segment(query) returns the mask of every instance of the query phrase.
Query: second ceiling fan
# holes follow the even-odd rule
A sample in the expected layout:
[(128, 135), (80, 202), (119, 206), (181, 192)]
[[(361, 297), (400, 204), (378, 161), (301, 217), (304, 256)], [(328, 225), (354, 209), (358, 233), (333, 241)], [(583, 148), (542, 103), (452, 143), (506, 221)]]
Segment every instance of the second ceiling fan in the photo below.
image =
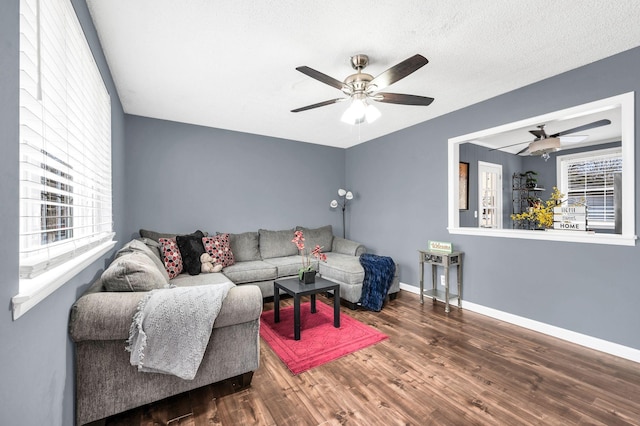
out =
[(341, 81), (306, 66), (296, 67), (297, 70), (319, 81), (342, 91), (347, 97), (336, 98), (292, 110), (295, 113), (333, 104), (339, 102), (351, 99), (352, 103), (342, 116), (342, 121), (352, 124), (358, 124), (365, 121), (372, 122), (381, 115), (368, 101), (371, 100), (386, 103), (409, 105), (428, 106), (433, 102), (434, 98), (415, 95), (381, 92), (380, 91), (409, 75), (428, 63), (427, 59), (421, 55), (417, 54), (397, 64), (375, 77), (361, 71), (368, 65), (369, 59), (367, 55), (361, 54), (351, 57), (351, 65), (357, 71)]
[(611, 124), (611, 120), (603, 119), (597, 121), (559, 132), (549, 135), (546, 133), (544, 124), (538, 125), (538, 130), (528, 130), (535, 137), (534, 141), (527, 141), (492, 149), (493, 150), (499, 150), (528, 143), (526, 147), (515, 154), (522, 155), (542, 156), (545, 160), (549, 158), (549, 153), (557, 151), (564, 147), (564, 144), (581, 142), (588, 137), (574, 134), (575, 133)]

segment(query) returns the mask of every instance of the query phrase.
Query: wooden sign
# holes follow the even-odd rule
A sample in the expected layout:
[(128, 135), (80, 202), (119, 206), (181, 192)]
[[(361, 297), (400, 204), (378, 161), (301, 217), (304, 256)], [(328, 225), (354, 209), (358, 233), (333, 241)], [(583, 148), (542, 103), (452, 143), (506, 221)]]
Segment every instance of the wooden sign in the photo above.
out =
[(587, 231), (587, 223), (586, 206), (561, 206), (559, 207), (554, 207), (554, 219), (553, 228), (557, 230), (584, 231)]
[(428, 251), (433, 251), (447, 253), (452, 253), (453, 249), (452, 243), (446, 242), (442, 242), (428, 240)]

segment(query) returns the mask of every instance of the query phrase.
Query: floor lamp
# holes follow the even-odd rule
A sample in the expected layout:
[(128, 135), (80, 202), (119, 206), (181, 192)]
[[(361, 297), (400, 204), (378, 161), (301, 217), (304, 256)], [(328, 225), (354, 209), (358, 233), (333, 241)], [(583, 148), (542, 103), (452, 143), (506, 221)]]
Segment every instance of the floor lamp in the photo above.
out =
[(342, 198), (340, 202), (334, 199), (330, 202), (330, 207), (334, 209), (340, 206), (342, 211), (343, 227), (343, 238), (346, 238), (345, 212), (347, 202), (353, 199), (353, 193), (344, 189), (340, 188), (338, 191), (338, 195)]

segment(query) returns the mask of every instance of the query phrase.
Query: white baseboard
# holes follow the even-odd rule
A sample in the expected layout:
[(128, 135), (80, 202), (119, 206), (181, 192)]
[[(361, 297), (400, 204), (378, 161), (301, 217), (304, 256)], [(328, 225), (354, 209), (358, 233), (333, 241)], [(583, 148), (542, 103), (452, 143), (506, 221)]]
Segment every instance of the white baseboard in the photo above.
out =
[[(601, 339), (568, 330), (491, 308), (462, 300), (462, 308), (477, 313), (548, 335), (583, 346), (609, 354), (640, 363), (640, 350), (628, 347)], [(406, 291), (419, 295), (419, 289), (418, 287), (400, 282), (400, 289)]]

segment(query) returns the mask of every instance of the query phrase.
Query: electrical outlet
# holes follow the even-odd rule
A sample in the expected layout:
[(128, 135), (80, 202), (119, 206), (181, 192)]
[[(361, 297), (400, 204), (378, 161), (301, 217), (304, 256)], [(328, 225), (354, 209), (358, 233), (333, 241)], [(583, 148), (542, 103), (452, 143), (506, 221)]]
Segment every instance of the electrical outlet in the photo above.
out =
[(445, 275), (441, 275), (440, 278), (440, 280), (441, 286), (445, 287)]

